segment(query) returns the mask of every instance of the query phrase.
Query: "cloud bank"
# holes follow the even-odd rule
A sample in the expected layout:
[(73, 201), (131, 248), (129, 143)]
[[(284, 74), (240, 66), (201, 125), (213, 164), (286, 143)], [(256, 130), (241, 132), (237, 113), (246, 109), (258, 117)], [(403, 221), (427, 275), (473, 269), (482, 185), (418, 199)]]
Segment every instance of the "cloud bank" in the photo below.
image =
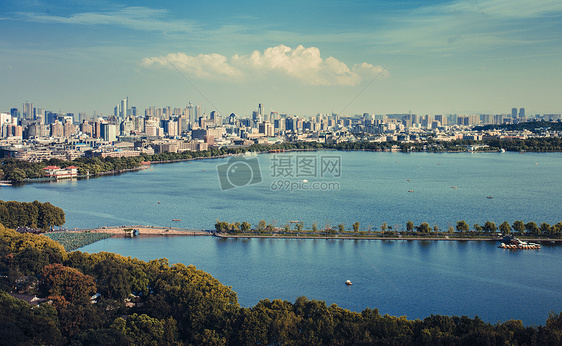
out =
[(315, 47), (306, 48), (301, 45), (293, 49), (284, 45), (267, 48), (263, 52), (255, 51), (249, 55), (234, 55), (229, 59), (221, 54), (202, 54), (195, 56), (191, 56), (184, 53), (171, 53), (164, 57), (149, 57), (142, 60), (141, 65), (146, 68), (160, 67), (175, 68), (199, 78), (214, 80), (229, 80), (239, 82), (254, 79), (261, 79), (276, 76), (282, 76), (311, 85), (336, 86), (351, 86), (358, 85), (363, 79), (370, 79), (380, 74), (384, 76), (389, 74), (384, 68), (367, 63), (356, 64), (351, 67), (331, 56), (325, 59), (321, 57), (320, 50)]

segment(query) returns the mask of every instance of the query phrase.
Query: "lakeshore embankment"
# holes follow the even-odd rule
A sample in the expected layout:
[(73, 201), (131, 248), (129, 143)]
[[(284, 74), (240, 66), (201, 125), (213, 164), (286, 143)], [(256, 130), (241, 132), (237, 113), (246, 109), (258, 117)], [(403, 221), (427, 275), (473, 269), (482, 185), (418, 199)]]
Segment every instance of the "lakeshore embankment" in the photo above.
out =
[[(234, 234), (218, 233), (213, 230), (191, 229), (185, 229), (173, 227), (163, 227), (144, 225), (134, 225), (132, 226), (111, 226), (88, 229), (70, 230), (67, 232), (111, 233), (115, 237), (123, 237), (130, 236), (132, 230), (138, 230), (138, 236), (214, 236), (222, 238), (255, 238), (288, 239), (331, 239), (354, 240), (371, 240), (396, 241), (400, 240), (407, 241), (413, 240), (428, 241), (501, 241), (503, 238), (493, 237), (458, 237), (446, 235), (434, 236), (409, 236), (411, 235), (395, 236), (365, 235), (366, 236), (340, 235), (329, 236), (323, 235), (297, 234)], [(523, 240), (533, 242), (549, 242), (562, 243), (562, 239), (528, 238), (520, 238)]]
[(131, 230), (138, 230), (138, 236), (206, 236), (211, 235), (211, 232), (206, 230), (192, 229), (185, 229), (173, 227), (163, 227), (144, 225), (134, 225), (132, 226), (113, 226), (101, 227), (93, 229), (84, 229), (68, 231), (69, 232), (79, 232), (102, 233), (109, 233), (113, 234), (113, 237), (123, 237), (131, 235)]
[[(414, 240), (421, 241), (501, 241), (501, 238), (467, 238), (444, 236), (446, 237), (401, 236), (397, 237), (379, 236), (346, 236), (348, 235), (340, 236), (338, 235), (334, 236), (324, 236), (320, 235), (316, 236), (312, 235), (257, 235), (233, 234), (215, 233), (214, 235), (221, 238), (261, 238), (284, 239), (330, 239), (353, 240), (365, 240), (400, 241), (410, 241)], [(562, 239), (526, 238), (522, 238), (522, 240), (533, 242), (551, 242), (562, 243)]]

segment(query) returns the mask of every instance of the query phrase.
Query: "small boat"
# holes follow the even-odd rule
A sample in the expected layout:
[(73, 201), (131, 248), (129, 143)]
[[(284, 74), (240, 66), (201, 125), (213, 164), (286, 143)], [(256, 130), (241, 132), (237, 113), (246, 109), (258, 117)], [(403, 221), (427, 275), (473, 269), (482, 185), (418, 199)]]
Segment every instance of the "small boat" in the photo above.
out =
[(345, 283), (347, 285), (352, 285), (352, 282), (350, 280), (346, 280)]
[(180, 219), (172, 219), (172, 221), (178, 222), (182, 220)]
[(451, 188), (455, 189), (459, 187), (456, 186), (452, 186)]
[(291, 220), (290, 223), (299, 223), (299, 221), (297, 220)]
[(414, 192), (414, 190), (408, 190), (408, 192)]
[(407, 181), (410, 181), (410, 179), (407, 179)]
[(158, 201), (158, 204), (160, 204), (160, 201)]
[(493, 199), (493, 196), (487, 196), (488, 199)]
[(308, 180), (305, 179), (301, 181), (304, 183), (308, 183)]

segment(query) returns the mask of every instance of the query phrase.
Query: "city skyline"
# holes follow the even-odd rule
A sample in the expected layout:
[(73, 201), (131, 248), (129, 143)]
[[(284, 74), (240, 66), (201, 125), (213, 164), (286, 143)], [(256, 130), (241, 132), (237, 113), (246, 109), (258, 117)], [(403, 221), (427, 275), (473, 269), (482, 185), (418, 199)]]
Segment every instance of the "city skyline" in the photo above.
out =
[(266, 110), (301, 116), (332, 113), (345, 115), (402, 113), (433, 114), (509, 114), (512, 107), (525, 108), (528, 115), (562, 112), (559, 97), (562, 69), (559, 60), (562, 50), (562, 3), (551, 1), (532, 3), (521, 1), (444, 1), (437, 3), (381, 1), (330, 2), (236, 3), (195, 2), (188, 4), (167, 1), (154, 5), (149, 2), (109, 1), (93, 4), (64, 1), (51, 4), (44, 2), (8, 1), (0, 13), (1, 46), (2, 92), (0, 111), (5, 112), (28, 101), (40, 108), (53, 111), (111, 114), (121, 100), (128, 96), (130, 105), (142, 110), (150, 106), (186, 107), (189, 102), (202, 106), (208, 115), (213, 109), (224, 115), (235, 113), (242, 117), (249, 116), (258, 104), (263, 103)]

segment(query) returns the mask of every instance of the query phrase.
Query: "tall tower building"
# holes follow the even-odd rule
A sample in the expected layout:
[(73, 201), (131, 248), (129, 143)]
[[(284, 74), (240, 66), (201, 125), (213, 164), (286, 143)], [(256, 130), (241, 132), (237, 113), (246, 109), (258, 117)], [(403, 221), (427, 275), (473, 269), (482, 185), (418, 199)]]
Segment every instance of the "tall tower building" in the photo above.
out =
[(27, 102), (23, 104), (23, 111), (22, 115), (24, 119), (31, 120), (35, 119), (34, 118), (34, 114), (33, 103), (29, 103)]
[(517, 108), (512, 108), (512, 112), (511, 113), (513, 118), (517, 117)]
[(128, 104), (128, 97), (124, 99), (122, 99), (120, 104), (119, 113), (118, 115), (123, 119), (127, 116)]
[(192, 123), (196, 121), (195, 113), (194, 115), (194, 110), (193, 106), (191, 102), (190, 101), (187, 107), (188, 111), (188, 120), (191, 124)]
[(201, 106), (199, 105), (198, 104), (195, 108), (195, 119), (198, 120), (201, 116), (202, 118), (202, 115)]
[(260, 103), (258, 106), (258, 116), (259, 114), (258, 122), (262, 122), (264, 118), (264, 108), (263, 104)]
[(521, 118), (525, 118), (525, 108), (520, 108), (519, 111), (519, 117)]

